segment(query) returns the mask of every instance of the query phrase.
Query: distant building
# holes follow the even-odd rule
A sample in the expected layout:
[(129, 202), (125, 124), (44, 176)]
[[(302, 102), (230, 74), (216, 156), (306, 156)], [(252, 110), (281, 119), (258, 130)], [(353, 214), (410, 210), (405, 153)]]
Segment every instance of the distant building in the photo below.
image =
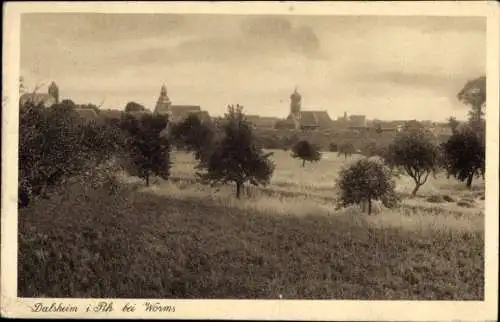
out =
[(52, 82), (49, 87), (47, 93), (23, 93), (20, 97), (19, 101), (20, 105), (24, 105), (29, 102), (37, 105), (41, 104), (45, 107), (50, 107), (55, 104), (59, 104), (59, 90), (55, 82)]
[(197, 115), (202, 122), (210, 121), (210, 116), (207, 111), (203, 111), (199, 105), (173, 105), (170, 99), (167, 94), (167, 90), (164, 84), (161, 88), (160, 95), (158, 99), (154, 110), (154, 114), (168, 115), (169, 119), (174, 123), (178, 123), (183, 121), (191, 114)]
[(201, 107), (197, 105), (171, 105), (170, 108), (170, 114), (171, 118), (170, 120), (175, 123), (177, 123), (181, 122), (187, 118), (190, 114), (197, 114), (201, 113)]
[(325, 129), (333, 127), (333, 123), (326, 110), (309, 110), (303, 111), (301, 108), (301, 95), (295, 90), (290, 97), (290, 113), (287, 118), (276, 123), (275, 127), (281, 129), (310, 130)]

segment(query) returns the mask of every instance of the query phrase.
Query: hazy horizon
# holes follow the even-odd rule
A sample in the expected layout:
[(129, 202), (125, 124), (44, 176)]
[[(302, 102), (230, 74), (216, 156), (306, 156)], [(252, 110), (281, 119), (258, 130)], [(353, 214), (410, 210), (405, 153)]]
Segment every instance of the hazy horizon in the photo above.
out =
[(158, 97), (161, 85), (166, 84), (172, 104), (197, 104), (212, 115), (221, 115), (229, 104), (242, 104), (246, 113), (266, 116), (287, 117), (289, 110), (289, 97), (296, 85), (303, 98), (301, 108), (327, 110), (332, 120), (344, 114), (363, 114), (372, 119), (396, 119), (443, 120), (452, 115), (463, 120), (468, 110), (455, 96), (467, 81), (486, 73), (486, 22), (484, 18), (451, 17), (320, 16), (196, 15), (152, 14), (40, 13), (23, 15), (21, 22), (21, 73), (29, 90), (36, 84), (54, 81), (59, 85), (61, 98), (69, 98), (78, 103), (105, 103), (101, 108), (123, 109), (127, 102), (135, 101), (152, 110)]

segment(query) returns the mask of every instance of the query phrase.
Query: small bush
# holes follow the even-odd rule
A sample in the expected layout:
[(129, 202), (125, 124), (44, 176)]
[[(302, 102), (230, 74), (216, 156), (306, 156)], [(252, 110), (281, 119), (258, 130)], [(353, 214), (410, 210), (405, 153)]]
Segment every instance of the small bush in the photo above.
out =
[(461, 207), (469, 208), (473, 208), (475, 205), (475, 201), (473, 199), (467, 198), (463, 198), (457, 202), (457, 205)]
[(443, 197), (444, 196), (438, 195), (434, 195), (430, 196), (426, 199), (428, 202), (435, 203), (441, 203), (445, 201)]
[(368, 213), (371, 214), (372, 210), (372, 201), (377, 200), (381, 201), (383, 205), (389, 208), (395, 207), (399, 203), (399, 198), (396, 194), (395, 189), (395, 183), (389, 169), (380, 162), (372, 159), (365, 158), (357, 161), (349, 167), (341, 170), (339, 175), (339, 179), (337, 183), (339, 194), (337, 204), (337, 208), (346, 207), (355, 204), (362, 204), (363, 206), (368, 205)]
[(448, 195), (444, 195), (442, 196), (444, 201), (449, 202), (455, 202), (455, 199), (452, 197)]

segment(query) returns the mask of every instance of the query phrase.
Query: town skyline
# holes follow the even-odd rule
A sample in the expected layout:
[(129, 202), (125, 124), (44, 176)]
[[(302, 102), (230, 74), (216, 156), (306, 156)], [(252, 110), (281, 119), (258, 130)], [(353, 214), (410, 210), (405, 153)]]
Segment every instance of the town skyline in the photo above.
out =
[(455, 96), (467, 80), (485, 74), (485, 22), (479, 18), (459, 17), (402, 17), (290, 16), (242, 16), (142, 14), (126, 15), (94, 14), (28, 14), (21, 18), (21, 71), (28, 89), (42, 82), (54, 81), (59, 85), (62, 98), (69, 98), (78, 103), (105, 103), (101, 108), (123, 109), (127, 102), (134, 101), (153, 111), (162, 84), (166, 85), (171, 103), (199, 105), (213, 116), (223, 115), (228, 104), (242, 104), (247, 114), (285, 118), (290, 108), (290, 95), (296, 86), (303, 97), (302, 110), (326, 110), (333, 120), (346, 113), (366, 115), (368, 119), (394, 120), (407, 119), (443, 121), (451, 115), (464, 120), (468, 109)]

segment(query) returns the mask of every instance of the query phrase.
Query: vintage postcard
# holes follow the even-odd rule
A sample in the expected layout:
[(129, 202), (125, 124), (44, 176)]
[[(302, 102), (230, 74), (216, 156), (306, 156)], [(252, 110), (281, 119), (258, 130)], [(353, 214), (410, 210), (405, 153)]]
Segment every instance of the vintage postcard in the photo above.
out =
[(3, 317), (44, 318), (122, 318), (255, 320), (496, 321), (498, 296), (499, 12), (496, 2), (9, 2), (4, 5), (2, 128), (2, 227), (1, 312)]

